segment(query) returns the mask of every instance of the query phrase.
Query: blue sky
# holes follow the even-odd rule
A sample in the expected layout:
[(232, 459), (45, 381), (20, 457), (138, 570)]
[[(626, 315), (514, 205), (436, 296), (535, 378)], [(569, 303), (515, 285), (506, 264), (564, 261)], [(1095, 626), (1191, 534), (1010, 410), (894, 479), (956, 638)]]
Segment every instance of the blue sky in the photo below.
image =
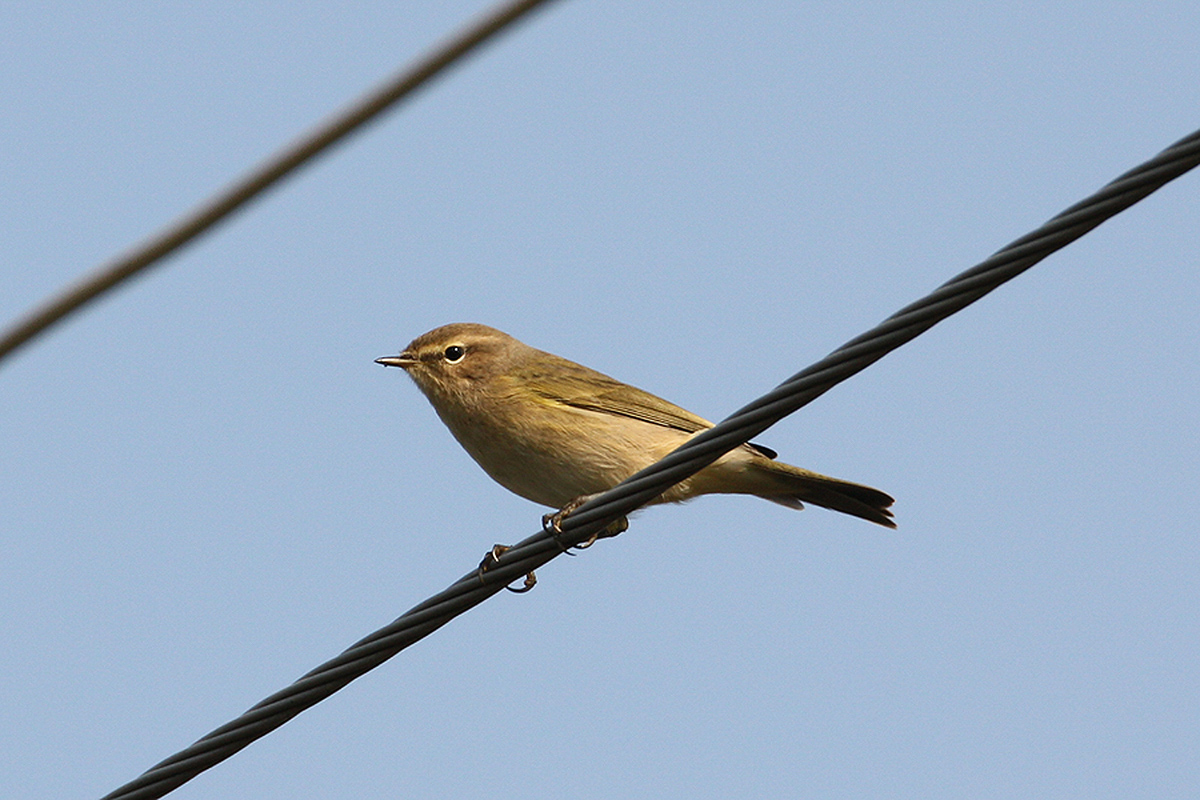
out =
[[(439, 323), (481, 321), (718, 419), (1199, 126), (1200, 10), (1194, 3), (872, 4), (559, 2), (177, 257), (43, 337), (0, 366), (0, 732), (0, 782), (20, 797), (95, 797), (117, 787), (459, 577), (492, 545), (532, 534), (544, 510), (504, 491), (472, 464), (403, 375), (371, 363)], [(172, 797), (664, 797), (1179, 797), (1200, 781), (1200, 594), (1196, 515), (1200, 177), (1189, 174), (759, 437), (786, 461), (882, 488), (896, 496), (896, 533), (815, 508), (798, 513), (748, 497), (716, 497), (645, 511), (621, 537), (545, 567), (535, 592), (496, 597), (175, 793)], [(452, 31), (484, 3), (47, 4), (0, 5), (2, 321), (9, 321), (73, 278), (147, 235)]]

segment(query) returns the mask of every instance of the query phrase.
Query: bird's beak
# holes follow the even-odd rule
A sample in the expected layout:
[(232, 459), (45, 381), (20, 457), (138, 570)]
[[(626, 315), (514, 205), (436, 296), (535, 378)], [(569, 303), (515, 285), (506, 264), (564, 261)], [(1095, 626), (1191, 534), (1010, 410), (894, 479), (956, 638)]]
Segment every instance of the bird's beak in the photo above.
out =
[(413, 354), (406, 351), (394, 356), (381, 357), (375, 360), (375, 363), (387, 366), (406, 368), (418, 363), (418, 359)]

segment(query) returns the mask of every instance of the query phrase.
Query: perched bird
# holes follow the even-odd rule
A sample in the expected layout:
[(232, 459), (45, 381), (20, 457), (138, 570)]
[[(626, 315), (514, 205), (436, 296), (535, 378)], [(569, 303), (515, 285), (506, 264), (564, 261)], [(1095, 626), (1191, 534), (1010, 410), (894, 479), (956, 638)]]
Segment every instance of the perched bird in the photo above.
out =
[[(698, 432), (712, 427), (712, 423), (656, 396), (578, 364), (527, 345), (498, 330), (480, 324), (460, 323), (439, 327), (414, 339), (399, 355), (376, 359), (378, 363), (402, 368), (412, 378), (459, 443), (494, 480), (523, 498), (564, 511), (546, 518), (555, 523), (589, 497), (603, 492), (672, 451)], [(651, 502), (681, 502), (706, 493), (750, 494), (799, 510), (807, 502), (893, 528), (891, 496), (877, 489), (833, 478), (775, 460), (774, 451), (748, 443), (734, 449)]]

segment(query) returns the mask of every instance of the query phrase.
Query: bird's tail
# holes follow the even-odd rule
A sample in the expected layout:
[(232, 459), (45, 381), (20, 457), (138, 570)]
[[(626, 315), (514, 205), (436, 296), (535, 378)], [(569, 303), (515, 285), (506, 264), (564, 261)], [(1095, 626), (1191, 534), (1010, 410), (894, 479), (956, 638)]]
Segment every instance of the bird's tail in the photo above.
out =
[(861, 518), (889, 528), (896, 527), (890, 507), (895, 500), (889, 495), (871, 487), (827, 476), (764, 457), (754, 458), (753, 470), (759, 472), (763, 480), (758, 481), (754, 494), (777, 503), (797, 509), (808, 503)]

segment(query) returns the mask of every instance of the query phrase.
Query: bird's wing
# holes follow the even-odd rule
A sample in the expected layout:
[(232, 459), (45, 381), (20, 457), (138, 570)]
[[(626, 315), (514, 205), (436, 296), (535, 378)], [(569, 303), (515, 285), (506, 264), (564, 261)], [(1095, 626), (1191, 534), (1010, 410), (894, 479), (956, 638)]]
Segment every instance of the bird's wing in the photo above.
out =
[[(581, 409), (623, 416), (689, 433), (693, 433), (713, 427), (713, 423), (657, 396), (570, 361), (555, 357), (555, 368), (538, 375), (526, 385), (536, 386), (535, 392), (547, 400)], [(776, 452), (764, 446), (750, 443), (749, 447), (768, 458), (777, 458)]]
[(712, 427), (712, 423), (682, 408), (640, 389), (622, 383), (586, 367), (556, 357), (554, 367), (534, 376), (524, 384), (544, 399), (581, 409), (624, 416), (650, 423), (692, 433)]

